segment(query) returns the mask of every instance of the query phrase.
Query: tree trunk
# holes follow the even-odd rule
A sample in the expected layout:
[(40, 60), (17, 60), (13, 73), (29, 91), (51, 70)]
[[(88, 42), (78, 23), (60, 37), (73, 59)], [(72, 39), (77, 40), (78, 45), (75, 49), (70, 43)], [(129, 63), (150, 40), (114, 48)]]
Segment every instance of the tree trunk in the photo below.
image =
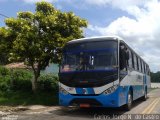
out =
[(35, 94), (37, 91), (37, 81), (36, 77), (33, 77), (32, 80), (32, 90)]
[(32, 79), (32, 91), (35, 93), (37, 93), (38, 83), (37, 84), (38, 80), (38, 79), (40, 75), (40, 71), (39, 66), (36, 70), (33, 63), (32, 65), (33, 73), (34, 73), (34, 77)]
[(37, 91), (38, 85), (37, 81), (38, 83), (38, 79), (40, 75), (38, 71), (38, 73), (34, 72), (34, 77), (32, 79), (32, 90), (35, 94)]

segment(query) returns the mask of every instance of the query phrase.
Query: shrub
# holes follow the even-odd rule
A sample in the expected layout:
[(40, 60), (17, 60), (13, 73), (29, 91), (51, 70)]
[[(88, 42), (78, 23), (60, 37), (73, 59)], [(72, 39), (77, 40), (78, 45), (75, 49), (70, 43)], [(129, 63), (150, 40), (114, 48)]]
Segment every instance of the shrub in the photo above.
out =
[(32, 72), (28, 71), (29, 70), (19, 69), (9, 69), (2, 66), (0, 66), (0, 89), (1, 91), (16, 90), (31, 90), (31, 81), (30, 81), (32, 77)]
[(5, 76), (10, 74), (10, 70), (9, 69), (2, 66), (0, 66), (0, 76)]
[(11, 89), (16, 90), (31, 90), (32, 86), (31, 84), (31, 80), (33, 76), (32, 72), (27, 70), (21, 69), (14, 69), (13, 71), (12, 69), (11, 76), (11, 80), (12, 86), (11, 84)]
[(6, 91), (10, 90), (10, 83), (11, 77), (9, 75), (3, 76), (0, 75), (0, 90), (2, 91)]
[[(7, 91), (11, 90), (18, 91), (18, 90), (23, 91), (31, 91), (32, 89), (31, 78), (32, 80), (33, 75), (32, 71), (21, 69), (10, 69), (0, 66), (0, 91)], [(39, 79), (38, 82), (38, 89), (41, 91), (53, 91), (57, 92), (58, 88), (58, 78), (55, 74), (51, 73), (47, 73), (49, 74), (42, 74)]]
[(2, 66), (0, 66), (0, 90), (2, 91), (6, 91), (10, 89), (10, 82), (11, 76), (10, 78), (10, 73), (9, 69), (6, 68)]
[(51, 73), (46, 73), (48, 74), (42, 74), (39, 79), (38, 84), (40, 90), (45, 91), (53, 91), (57, 92), (58, 88), (58, 78), (55, 74)]

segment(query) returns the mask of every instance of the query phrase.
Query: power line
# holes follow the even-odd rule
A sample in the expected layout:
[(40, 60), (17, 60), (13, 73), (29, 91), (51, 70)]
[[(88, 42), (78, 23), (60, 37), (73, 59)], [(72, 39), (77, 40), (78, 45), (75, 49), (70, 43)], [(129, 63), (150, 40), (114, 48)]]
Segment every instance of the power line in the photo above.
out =
[(0, 13), (0, 15), (6, 18), (10, 18), (9, 17), (5, 15)]

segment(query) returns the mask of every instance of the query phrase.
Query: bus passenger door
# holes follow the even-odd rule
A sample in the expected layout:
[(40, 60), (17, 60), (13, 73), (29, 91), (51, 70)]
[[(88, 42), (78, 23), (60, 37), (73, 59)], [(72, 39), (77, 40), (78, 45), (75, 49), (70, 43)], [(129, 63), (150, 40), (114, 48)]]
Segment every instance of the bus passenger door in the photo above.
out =
[(126, 71), (128, 71), (128, 67), (129, 53), (127, 47), (122, 43), (120, 43), (120, 46), (119, 51), (120, 49), (119, 56), (120, 70), (120, 80), (121, 80), (126, 76), (128, 72)]

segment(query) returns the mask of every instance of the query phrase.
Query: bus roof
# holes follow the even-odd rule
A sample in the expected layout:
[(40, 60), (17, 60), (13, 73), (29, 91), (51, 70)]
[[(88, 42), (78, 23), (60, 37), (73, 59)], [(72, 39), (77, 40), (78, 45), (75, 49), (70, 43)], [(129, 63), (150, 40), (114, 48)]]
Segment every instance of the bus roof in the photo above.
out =
[(98, 41), (111, 40), (117, 40), (115, 41), (119, 40), (123, 40), (121, 37), (117, 36), (98, 36), (96, 37), (90, 37), (77, 39), (69, 41), (68, 44), (77, 43), (85, 42)]

